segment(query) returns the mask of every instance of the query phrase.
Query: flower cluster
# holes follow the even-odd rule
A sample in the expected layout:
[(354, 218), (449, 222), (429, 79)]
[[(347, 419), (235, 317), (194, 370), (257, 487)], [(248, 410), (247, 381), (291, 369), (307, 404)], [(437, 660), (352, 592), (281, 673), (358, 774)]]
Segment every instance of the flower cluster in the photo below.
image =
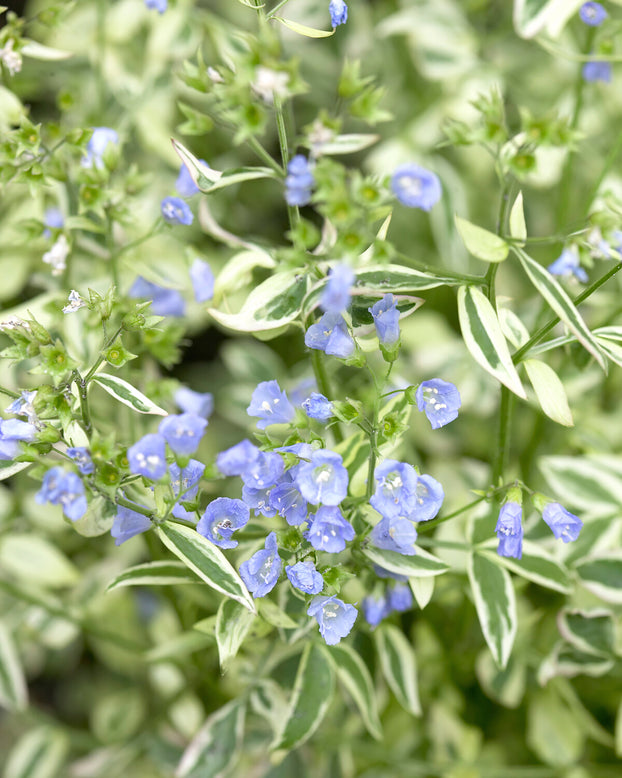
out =
[(287, 169), (288, 174), (285, 179), (285, 198), (288, 205), (293, 206), (302, 206), (308, 204), (311, 198), (311, 191), (315, 182), (311, 167), (307, 159), (302, 155), (298, 154), (293, 157), (288, 164)]

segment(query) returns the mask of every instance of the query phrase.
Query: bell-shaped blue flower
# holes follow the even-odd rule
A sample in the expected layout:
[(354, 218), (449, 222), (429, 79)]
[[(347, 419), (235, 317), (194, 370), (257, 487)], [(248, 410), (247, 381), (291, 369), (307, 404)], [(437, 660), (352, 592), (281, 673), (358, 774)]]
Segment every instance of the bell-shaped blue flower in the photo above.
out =
[(16, 419), (10, 419), (8, 420), (0, 419), (0, 460), (13, 460), (20, 452), (19, 441), (29, 442), (33, 441), (37, 432), (36, 427), (32, 424)]
[(565, 277), (575, 277), (580, 283), (587, 283), (589, 279), (586, 271), (580, 265), (580, 259), (578, 250), (576, 246), (571, 246), (563, 250), (561, 255), (547, 268), (548, 272), (554, 275)]
[(172, 451), (179, 456), (189, 456), (196, 451), (203, 436), (208, 423), (205, 418), (189, 413), (172, 414), (163, 419), (159, 426), (159, 432), (165, 439)]
[(331, 18), (331, 23), (333, 28), (346, 23), (348, 16), (348, 9), (344, 0), (330, 0), (329, 7), (329, 11)]
[(220, 548), (228, 549), (237, 547), (238, 542), (231, 539), (232, 533), (248, 524), (250, 513), (248, 507), (239, 499), (221, 497), (211, 501), (197, 524), (196, 531)]
[(365, 619), (370, 626), (374, 628), (385, 618), (390, 614), (391, 610), (389, 603), (384, 595), (369, 595), (364, 598), (361, 603)]
[(67, 455), (76, 462), (80, 473), (86, 475), (92, 474), (95, 470), (95, 466), (93, 462), (88, 448), (84, 447), (69, 447), (67, 450)]
[(350, 633), (358, 614), (355, 607), (342, 601), (335, 596), (317, 596), (312, 601), (307, 611), (308, 615), (314, 617), (318, 622), (320, 634), (328, 646), (337, 644)]
[(397, 306), (397, 300), (392, 294), (388, 293), (380, 300), (368, 309), (372, 316), (379, 341), (385, 345), (393, 345), (400, 339), (399, 319), (399, 312)]
[(296, 483), (292, 478), (290, 469), (283, 477), (270, 491), (269, 496), (269, 502), (274, 511), (283, 517), (290, 526), (298, 526), (306, 520), (307, 516), (307, 502), (302, 495)]
[(375, 472), (375, 477), (378, 483), (375, 494), (370, 498), (370, 504), (384, 517), (404, 517), (409, 515), (415, 506), (418, 477), (416, 472), (411, 465), (391, 459), (387, 459), (377, 466)]
[(271, 494), (273, 490), (272, 486), (265, 488), (254, 488), (244, 485), (242, 491), (242, 498), (244, 502), (248, 507), (253, 509), (256, 516), (262, 515), (267, 518), (272, 518), (277, 514), (277, 510), (272, 507), (270, 500)]
[[(189, 170), (183, 162), (180, 167), (179, 173), (175, 183), (175, 187), (180, 196), (188, 198), (196, 194), (200, 191), (194, 182)], [(208, 163), (201, 158), (200, 163), (207, 167), (209, 167)], [(162, 2), (162, 0), (156, 0), (156, 2)], [(163, 1), (166, 7), (166, 0)]]
[(499, 556), (520, 559), (522, 555), (522, 542), (523, 538), (522, 515), (522, 507), (518, 502), (508, 501), (501, 508), (495, 529), (499, 542), (497, 550)]
[(578, 537), (583, 524), (582, 520), (575, 515), (566, 510), (561, 504), (554, 502), (550, 502), (545, 505), (542, 512), (542, 517), (545, 522), (550, 528), (555, 538), (562, 539), (564, 543), (575, 541)]
[(167, 10), (167, 0), (144, 0), (145, 6), (149, 9), (155, 10), (162, 14)]
[(310, 348), (324, 351), (328, 355), (346, 359), (352, 355), (355, 349), (355, 344), (348, 331), (346, 322), (341, 314), (326, 312), (319, 321), (309, 327), (305, 334), (305, 345)]
[(352, 269), (346, 264), (340, 263), (333, 266), (330, 271), (327, 282), (320, 301), (320, 306), (323, 311), (340, 314), (347, 309), (350, 303), (351, 295), (351, 289), (355, 280), (355, 275)]
[(191, 520), (193, 515), (185, 510), (180, 503), (185, 502), (192, 502), (197, 496), (200, 481), (205, 471), (205, 465), (197, 460), (191, 459), (186, 466), (182, 470), (176, 462), (169, 466), (170, 481), (174, 496), (178, 498), (172, 510), (173, 517)]
[(403, 612), (409, 610), (413, 604), (413, 599), (411, 590), (409, 585), (402, 583), (396, 583), (388, 589), (387, 593), (389, 605), (392, 611)]
[(238, 476), (247, 471), (249, 467), (259, 456), (260, 450), (246, 438), (244, 440), (226, 450), (219, 453), (216, 458), (216, 464), (221, 473), (228, 476)]
[(301, 462), (297, 467), (295, 479), (302, 495), (307, 501), (315, 505), (337, 506), (346, 496), (348, 487), (348, 474), (346, 469), (343, 465), (341, 455), (325, 449), (321, 449), (312, 453), (309, 462)]
[(118, 546), (135, 536), (148, 530), (152, 527), (150, 518), (138, 512), (122, 506), (118, 506), (118, 511), (110, 531), (113, 538), (115, 538), (115, 545)]
[(164, 476), (167, 468), (165, 448), (165, 438), (160, 434), (149, 434), (144, 436), (136, 443), (127, 450), (127, 456), (129, 463), (130, 472), (141, 475), (151, 480), (158, 480)]
[(307, 560), (291, 565), (286, 566), (285, 571), (288, 578), (294, 587), (307, 594), (319, 594), (322, 590), (324, 586), (324, 581), (321, 574), (317, 571), (312, 560)]
[(409, 207), (421, 209), (428, 212), (440, 199), (442, 194), (441, 183), (437, 176), (432, 172), (414, 163), (406, 163), (395, 170), (391, 180), (391, 189), (401, 203)]
[(213, 412), (214, 406), (214, 399), (212, 394), (208, 392), (202, 393), (194, 391), (186, 387), (182, 386), (175, 392), (174, 397), (175, 403), (183, 412), (190, 413), (203, 418), (208, 419)]
[(587, 82), (597, 82), (610, 83), (612, 79), (612, 66), (610, 62), (604, 61), (589, 61), (584, 64), (582, 70), (582, 77)]
[(257, 427), (263, 429), (272, 424), (292, 422), (295, 416), (295, 409), (276, 380), (260, 382), (253, 392), (250, 405), (247, 409), (248, 415), (259, 417), (260, 421), (257, 422)]
[(599, 2), (586, 2), (580, 7), (579, 14), (581, 19), (586, 25), (594, 27), (596, 26), (600, 26), (608, 16), (608, 14), (604, 7)]
[(418, 411), (424, 411), (433, 429), (441, 428), (457, 418), (461, 402), (460, 394), (454, 384), (437, 378), (421, 382), (415, 393)]
[(269, 593), (277, 583), (281, 570), (282, 562), (279, 556), (275, 531), (271, 532), (266, 539), (264, 549), (260, 549), (248, 560), (241, 563), (239, 571), (243, 581), (255, 598), (263, 597)]
[(377, 547), (382, 549), (394, 551), (401, 554), (409, 556), (415, 555), (414, 543), (417, 537), (417, 532), (412, 521), (401, 517), (385, 517), (374, 527), (370, 536), (373, 544)]
[(324, 422), (329, 420), (333, 415), (333, 405), (322, 393), (312, 392), (302, 403), (302, 407), (308, 417), (317, 420)]
[(196, 258), (190, 268), (189, 272), (195, 299), (196, 302), (205, 302), (211, 300), (214, 295), (214, 285), (215, 281), (213, 273), (210, 266), (206, 261)]
[(411, 521), (418, 522), (431, 520), (437, 515), (442, 505), (444, 498), (444, 492), (441, 484), (429, 475), (419, 475), (417, 478), (417, 484), (415, 492), (415, 505), (408, 517)]
[(167, 223), (172, 224), (188, 226), (192, 224), (193, 220), (193, 215), (191, 210), (187, 203), (179, 197), (165, 197), (161, 202), (161, 212), (163, 217)]
[(258, 451), (256, 458), (247, 464), (245, 468), (240, 474), (245, 485), (254, 489), (266, 489), (276, 484), (284, 472), (284, 464), (281, 456), (273, 452), (268, 452)]
[(355, 536), (354, 528), (343, 516), (338, 508), (333, 506), (324, 506), (319, 508), (317, 512), (309, 517), (310, 527), (303, 535), (316, 550), (332, 553), (339, 553), (345, 549), (347, 541), (353, 540)]
[(82, 481), (76, 473), (64, 471), (62, 467), (55, 467), (48, 471), (44, 477), (41, 489), (35, 496), (35, 500), (40, 504), (47, 502), (62, 505), (64, 515), (73, 521), (80, 519), (86, 512), (88, 506)]

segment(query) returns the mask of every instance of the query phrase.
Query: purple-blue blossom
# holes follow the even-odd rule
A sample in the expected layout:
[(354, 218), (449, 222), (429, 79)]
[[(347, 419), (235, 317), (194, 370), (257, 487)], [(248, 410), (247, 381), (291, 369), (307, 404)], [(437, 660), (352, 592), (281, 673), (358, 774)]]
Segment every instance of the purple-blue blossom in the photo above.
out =
[(437, 515), (442, 505), (444, 498), (444, 492), (441, 484), (429, 475), (418, 475), (415, 493), (415, 506), (408, 517), (411, 521), (418, 522), (431, 520)]
[(288, 578), (294, 587), (307, 594), (319, 594), (322, 590), (324, 585), (324, 581), (321, 574), (317, 571), (314, 562), (310, 559), (286, 566), (285, 571)]
[(219, 453), (216, 458), (216, 464), (221, 473), (228, 476), (241, 476), (259, 457), (260, 450), (246, 438), (239, 443)]
[(385, 618), (390, 614), (391, 610), (389, 603), (384, 595), (380, 594), (376, 595), (367, 595), (362, 601), (361, 605), (365, 619), (371, 628), (375, 628)]
[(270, 486), (266, 488), (254, 488), (244, 484), (242, 491), (242, 498), (244, 502), (248, 507), (253, 509), (256, 516), (260, 515), (268, 518), (272, 518), (277, 514), (277, 510), (271, 505), (270, 498), (274, 487)]
[(399, 311), (397, 307), (397, 299), (390, 293), (389, 293), (367, 310), (372, 314), (377, 335), (380, 342), (385, 345), (392, 345), (398, 341), (400, 337), (399, 320)]
[(161, 212), (163, 217), (167, 223), (188, 226), (192, 224), (193, 220), (193, 215), (191, 210), (187, 203), (178, 197), (169, 197), (164, 198), (161, 202)]
[(287, 170), (288, 174), (285, 179), (285, 198), (288, 205), (293, 206), (302, 206), (308, 204), (311, 198), (311, 191), (315, 182), (311, 167), (307, 159), (302, 155), (298, 154), (291, 159), (287, 166)]
[(331, 19), (331, 23), (333, 28), (346, 23), (348, 16), (348, 8), (344, 0), (330, 0), (329, 7), (329, 11)]
[(8, 420), (0, 419), (0, 460), (13, 460), (20, 452), (20, 441), (30, 442), (34, 440), (37, 431), (35, 426), (27, 422), (16, 419), (10, 419)]
[(167, 0), (144, 0), (145, 5), (148, 9), (155, 10), (162, 14), (167, 10)]
[(239, 571), (243, 581), (255, 598), (263, 597), (269, 593), (277, 583), (281, 570), (282, 562), (279, 556), (275, 532), (270, 532), (266, 539), (264, 548), (259, 550), (248, 560), (241, 563)]
[(247, 464), (240, 474), (245, 485), (254, 489), (265, 489), (274, 485), (284, 473), (284, 463), (282, 458), (278, 453), (270, 452), (258, 451), (257, 456)]
[(129, 298), (136, 298), (151, 299), (152, 302), (151, 309), (154, 314), (160, 316), (167, 316), (182, 317), (185, 313), (185, 302), (182, 296), (178, 290), (174, 289), (165, 288), (148, 281), (139, 275), (135, 280), (128, 292)]
[(130, 472), (141, 475), (151, 480), (158, 480), (165, 475), (167, 468), (165, 446), (165, 438), (160, 434), (147, 434), (127, 450), (127, 456), (129, 463)]
[[(179, 173), (175, 183), (175, 187), (180, 196), (187, 198), (192, 196), (200, 191), (196, 185), (189, 170), (183, 162), (180, 167)], [(209, 167), (208, 163), (202, 159), (198, 161), (206, 167)]]
[(406, 163), (395, 170), (391, 180), (391, 189), (401, 203), (409, 207), (422, 209), (427, 212), (440, 200), (442, 193), (441, 183), (437, 176), (432, 172), (414, 163)]
[(206, 261), (196, 258), (190, 268), (189, 272), (192, 284), (195, 300), (197, 302), (205, 302), (211, 300), (214, 295), (214, 276), (210, 266)]
[(413, 467), (409, 464), (390, 459), (386, 459), (375, 470), (375, 478), (378, 483), (375, 493), (370, 499), (370, 504), (384, 517), (391, 517), (408, 516), (415, 506), (418, 477)]
[(36, 502), (40, 504), (47, 502), (61, 505), (65, 516), (74, 521), (79, 520), (87, 511), (87, 502), (82, 481), (76, 473), (64, 471), (62, 467), (55, 467), (48, 471), (44, 477), (41, 488), (35, 496)]
[(189, 456), (196, 451), (203, 436), (208, 423), (205, 418), (190, 413), (172, 414), (163, 419), (159, 426), (159, 432), (164, 438), (173, 452), (180, 456)]
[(602, 61), (590, 61), (585, 63), (582, 69), (582, 73), (583, 79), (587, 82), (599, 82), (610, 83), (612, 79), (612, 66), (610, 62)]
[(103, 157), (109, 143), (118, 144), (119, 140), (118, 133), (113, 129), (106, 127), (95, 127), (91, 137), (87, 144), (86, 154), (82, 159), (80, 164), (84, 167), (95, 167), (101, 170), (104, 166), (104, 162)]
[(597, 2), (585, 2), (581, 7), (579, 11), (580, 18), (586, 25), (594, 27), (596, 26), (600, 26), (608, 16), (608, 14), (603, 6)]
[(203, 515), (197, 524), (196, 531), (220, 548), (229, 549), (237, 547), (239, 541), (231, 539), (232, 533), (248, 524), (250, 514), (248, 506), (238, 499), (220, 497), (209, 503)]
[(413, 604), (413, 599), (411, 590), (409, 584), (399, 583), (395, 583), (393, 586), (389, 587), (387, 592), (389, 604), (392, 611), (403, 612), (409, 610)]
[(352, 526), (343, 516), (338, 508), (333, 506), (321, 506), (316, 513), (309, 516), (310, 527), (303, 535), (316, 550), (331, 553), (338, 553), (344, 550), (346, 546), (346, 541), (354, 540), (355, 532)]
[(342, 601), (334, 596), (318, 596), (313, 599), (307, 611), (308, 615), (313, 617), (317, 620), (320, 633), (327, 645), (334, 645), (339, 643), (341, 639), (347, 636), (350, 632), (358, 615), (355, 607)]
[(211, 416), (214, 408), (214, 399), (212, 393), (202, 393), (194, 391), (183, 386), (176, 390), (174, 397), (175, 402), (182, 411), (188, 413), (207, 419)]
[(523, 528), (522, 526), (522, 508), (520, 504), (513, 501), (508, 501), (501, 508), (495, 529), (499, 541), (497, 551), (500, 556), (521, 559), (522, 553)]
[(305, 334), (305, 345), (310, 348), (324, 351), (326, 354), (346, 359), (351, 356), (355, 349), (355, 344), (348, 331), (346, 322), (341, 314), (325, 312), (319, 321), (309, 327)]
[(562, 505), (556, 502), (549, 502), (544, 507), (542, 513), (542, 518), (549, 527), (556, 539), (562, 539), (564, 543), (575, 541), (578, 537), (583, 524), (582, 520), (575, 515), (566, 510)]
[(296, 483), (292, 479), (291, 470), (283, 475), (283, 478), (270, 490), (269, 497), (269, 503), (276, 513), (285, 518), (285, 519), (290, 526), (298, 526), (306, 520), (307, 516), (307, 502), (303, 497)]
[(573, 276), (582, 283), (588, 283), (588, 277), (587, 273), (580, 265), (580, 259), (578, 250), (576, 246), (571, 246), (563, 250), (561, 255), (547, 268), (548, 272), (554, 275), (565, 277), (569, 277)]
[(173, 493), (177, 500), (172, 510), (172, 514), (177, 518), (189, 520), (193, 520), (193, 514), (185, 509), (181, 504), (183, 502), (190, 502), (194, 501), (198, 493), (199, 483), (205, 471), (205, 465), (197, 460), (191, 459), (188, 463), (182, 470), (177, 463), (172, 463), (169, 467), (170, 482)]
[(336, 314), (340, 314), (347, 309), (350, 303), (351, 295), (351, 290), (356, 278), (352, 269), (344, 263), (340, 263), (333, 266), (330, 270), (327, 281), (322, 294), (320, 302), (320, 307), (323, 311)]
[(115, 538), (115, 545), (118, 546), (135, 536), (144, 532), (151, 528), (151, 522), (150, 518), (138, 512), (122, 506), (118, 506), (117, 514), (110, 531), (113, 538)]
[(79, 472), (84, 475), (92, 474), (95, 470), (95, 466), (93, 462), (88, 448), (84, 447), (69, 447), (67, 450), (67, 455), (77, 464)]
[(312, 452), (309, 462), (301, 462), (297, 467), (295, 479), (302, 495), (307, 501), (315, 505), (337, 506), (346, 496), (348, 487), (348, 473), (342, 462), (343, 462), (341, 455), (325, 449)]
[(397, 517), (385, 517), (373, 528), (370, 537), (372, 543), (379, 548), (392, 551), (409, 556), (415, 555), (414, 543), (417, 537), (417, 532), (413, 522), (405, 518)]
[(248, 415), (259, 417), (257, 428), (263, 429), (272, 424), (292, 422), (295, 416), (295, 409), (289, 400), (285, 391), (281, 390), (277, 380), (260, 382), (253, 392), (250, 404), (247, 409)]
[(307, 399), (302, 402), (302, 407), (308, 417), (317, 420), (324, 422), (329, 420), (333, 415), (333, 405), (322, 393), (312, 392)]
[(415, 393), (418, 411), (424, 411), (433, 429), (441, 428), (457, 418), (461, 402), (460, 394), (454, 384), (437, 378), (421, 382)]
[(64, 217), (62, 212), (56, 207), (51, 207), (46, 209), (43, 220), (45, 227), (42, 235), (46, 238), (50, 238), (52, 235), (51, 229), (61, 229), (64, 225)]

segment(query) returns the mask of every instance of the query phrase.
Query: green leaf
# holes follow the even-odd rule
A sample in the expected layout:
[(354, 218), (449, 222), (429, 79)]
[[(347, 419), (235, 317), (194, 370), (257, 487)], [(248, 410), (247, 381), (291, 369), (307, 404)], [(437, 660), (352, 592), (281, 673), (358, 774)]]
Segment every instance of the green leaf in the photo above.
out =
[(491, 304), (481, 291), (475, 287), (463, 287), (458, 290), (458, 308), (460, 324), (465, 343), (473, 358), (488, 372), (521, 398), (526, 400), (526, 395), (511, 357), (496, 314)]
[(276, 21), (278, 21), (293, 31), (303, 36), (313, 38), (320, 38), (331, 37), (335, 32), (335, 27), (330, 31), (319, 30), (284, 18), (274, 16), (276, 17), (271, 17)]
[(555, 278), (543, 267), (526, 254), (522, 249), (515, 247), (515, 251), (527, 275), (535, 287), (552, 309), (578, 340), (595, 359), (605, 372), (607, 368), (606, 360), (597, 341), (586, 325), (574, 304)]
[(239, 602), (252, 613), (256, 613), (254, 602), (242, 580), (220, 549), (211, 543), (194, 529), (169, 521), (165, 521), (157, 527), (157, 531), (163, 543), (180, 559), (204, 581), (214, 589)]
[(551, 652), (542, 661), (538, 670), (537, 678), (539, 685), (544, 686), (555, 678), (573, 678), (578, 676), (601, 677), (609, 673), (616, 662), (611, 658), (607, 658), (590, 653), (583, 652), (563, 640), (557, 642)]
[(217, 182), (223, 174), (219, 171), (215, 170), (203, 163), (197, 158), (182, 144), (174, 139), (170, 139), (174, 149), (190, 174), (192, 179), (197, 187), (201, 190), (207, 189)]
[(482, 688), (488, 697), (507, 708), (514, 709), (519, 707), (524, 697), (526, 684), (526, 666), (523, 662), (511, 657), (506, 668), (500, 670), (494, 661), (489, 651), (483, 650), (478, 656), (475, 667), (478, 680)]
[(321, 145), (321, 151), (322, 155), (338, 155), (354, 153), (369, 147), (379, 140), (381, 136), (374, 134), (366, 134), (357, 133), (353, 134), (344, 134), (336, 136), (331, 140)]
[(347, 644), (341, 643), (332, 647), (330, 651), (330, 657), (334, 660), (338, 679), (346, 689), (357, 706), (367, 730), (376, 740), (381, 740), (383, 736), (379, 717), (375, 692), (372, 678), (366, 665), (358, 653)]
[(145, 700), (139, 688), (130, 686), (127, 688), (105, 693), (94, 701), (91, 715), (90, 728), (97, 739), (105, 743), (126, 742), (136, 734), (144, 720), (146, 711)]
[(259, 598), (256, 603), (260, 616), (268, 623), (275, 627), (285, 629), (294, 629), (298, 627), (298, 623), (291, 618), (287, 613), (282, 610), (273, 602), (267, 598)]
[(145, 653), (144, 657), (146, 662), (155, 663), (170, 661), (176, 662), (180, 662), (186, 657), (198, 651), (204, 652), (208, 646), (213, 647), (215, 640), (213, 632), (208, 631), (207, 627), (203, 629), (197, 629), (195, 624), (193, 629), (183, 633), (175, 635), (168, 640), (159, 644)]
[(23, 45), (20, 49), (20, 53), (25, 56), (38, 60), (45, 61), (59, 61), (68, 59), (74, 56), (72, 52), (61, 50), (44, 45), (36, 41), (24, 38), (22, 41)]
[(471, 254), (479, 259), (492, 263), (497, 263), (501, 262), (507, 258), (509, 251), (509, 244), (499, 236), (472, 223), (456, 215), (455, 222), (458, 231), (467, 249)]
[(272, 276), (254, 288), (238, 313), (228, 313), (215, 308), (209, 308), (208, 312), (219, 323), (225, 327), (234, 331), (254, 333), (279, 329), (288, 324), (298, 317), (308, 282), (306, 274), (295, 271), (283, 271)]
[(417, 716), (422, 714), (419, 698), (416, 674), (417, 670), (415, 653), (411, 645), (402, 632), (394, 626), (387, 624), (382, 624), (375, 630), (374, 637), (383, 674), (389, 686), (404, 709)]
[(48, 726), (40, 726), (27, 732), (19, 738), (9, 753), (3, 774), (3, 778), (54, 778), (67, 773), (62, 769), (69, 750), (69, 744), (67, 736), (59, 729)]
[(262, 167), (241, 167), (224, 171), (214, 183), (208, 186), (199, 186), (202, 192), (209, 194), (213, 192), (233, 185), (252, 180), (271, 178), (271, 179), (280, 180), (278, 175), (272, 168)]
[(28, 703), (28, 692), (24, 675), (19, 656), (11, 635), (1, 621), (0, 623), (0, 705), (8, 710), (24, 710)]
[(226, 599), (221, 602), (217, 612), (215, 634), (219, 654), (220, 670), (225, 671), (231, 659), (235, 657), (254, 621), (255, 617), (249, 610), (239, 603), (230, 599)]
[(132, 586), (168, 585), (200, 583), (201, 579), (182, 562), (168, 561), (155, 561), (134, 566), (120, 574), (106, 587), (108, 592), (121, 587)]
[(442, 274), (429, 271), (422, 271), (396, 264), (370, 266), (356, 271), (356, 287), (379, 293), (381, 295), (391, 292), (395, 294), (414, 294), (420, 291), (445, 286), (456, 286), (463, 282)]
[(479, 553), (469, 555), (467, 570), (476, 609), (482, 631), (493, 657), (500, 668), (505, 668), (508, 662), (516, 634), (517, 622), (515, 594), (510, 576), (498, 563)]
[[(527, 235), (527, 231), (524, 212), (523, 197), (522, 192), (519, 192), (515, 200), (510, 213), (509, 222), (510, 233), (512, 237), (522, 242), (526, 241)], [(518, 245), (524, 245), (522, 243)]]
[(321, 723), (332, 700), (334, 688), (334, 673), (325, 647), (317, 643), (308, 641), (305, 647), (300, 660), (287, 715), (271, 746), (272, 750), (282, 749), (291, 750), (305, 742), (315, 731)]
[(133, 386), (119, 377), (103, 373), (99, 373), (93, 377), (92, 381), (103, 388), (106, 392), (125, 405), (140, 413), (167, 416), (168, 412), (158, 406)]
[(451, 568), (446, 563), (428, 552), (418, 547), (414, 556), (406, 556), (397, 552), (378, 548), (370, 545), (363, 549), (363, 553), (369, 560), (394, 573), (412, 578), (437, 576), (447, 572)]
[(571, 766), (580, 758), (584, 745), (585, 735), (572, 712), (551, 687), (535, 691), (531, 698), (527, 713), (527, 744), (544, 763), (555, 767)]
[(568, 427), (575, 426), (563, 384), (553, 369), (542, 361), (534, 359), (527, 359), (523, 363), (540, 405), (544, 413), (555, 422)]
[(246, 704), (242, 699), (232, 701), (212, 714), (194, 737), (184, 752), (175, 773), (175, 778), (220, 778), (227, 774), (242, 752)]
[(258, 249), (246, 249), (232, 256), (221, 270), (215, 282), (215, 297), (219, 297), (228, 292), (233, 292), (247, 285), (255, 267), (274, 268), (276, 264), (275, 260), (265, 251)]
[(522, 558), (520, 560), (510, 557), (501, 557), (494, 551), (482, 547), (478, 552), (491, 561), (541, 586), (566, 594), (573, 591), (573, 585), (568, 570), (543, 549), (539, 544), (525, 540), (523, 544)]
[(615, 653), (615, 625), (614, 616), (611, 611), (602, 609), (589, 611), (571, 610), (563, 610), (558, 615), (557, 622), (559, 631), (563, 638), (576, 649), (582, 652), (600, 657), (611, 658)]
[(34, 463), (26, 462), (13, 462), (5, 460), (0, 461), (0, 481), (5, 480), (31, 466)]
[(497, 312), (502, 331), (504, 335), (514, 348), (518, 349), (527, 343), (529, 339), (529, 332), (516, 314), (508, 308), (500, 307)]
[(22, 534), (14, 533), (4, 536), (0, 541), (0, 567), (12, 577), (36, 585), (48, 588), (60, 588), (73, 585), (79, 580), (80, 576), (78, 570), (58, 548), (46, 539), (33, 534)]
[(622, 604), (622, 550), (615, 550), (605, 553), (595, 555), (579, 563), (576, 567), (576, 571), (585, 587), (594, 594), (606, 602), (616, 604)]
[(593, 454), (586, 456), (550, 456), (539, 458), (538, 466), (553, 493), (563, 495), (564, 505), (576, 510), (585, 511), (593, 515), (607, 516), (619, 509), (622, 504), (622, 457), (613, 455), (600, 455)]
[(431, 600), (435, 586), (435, 578), (430, 576), (431, 577), (413, 577), (409, 578), (409, 584), (415, 599), (420, 609), (423, 610)]
[(551, 37), (556, 38), (563, 29), (568, 20), (576, 14), (576, 13), (585, 0), (514, 0), (514, 11), (513, 18), (516, 31), (522, 38), (533, 38), (545, 29)]

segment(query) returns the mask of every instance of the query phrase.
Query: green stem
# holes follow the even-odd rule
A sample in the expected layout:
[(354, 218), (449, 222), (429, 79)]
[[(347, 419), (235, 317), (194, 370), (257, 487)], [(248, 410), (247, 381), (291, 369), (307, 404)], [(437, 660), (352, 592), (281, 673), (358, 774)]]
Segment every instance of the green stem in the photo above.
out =
[[(289, 148), (282, 103), (280, 96), (274, 93), (274, 103), (276, 124), (283, 167), (285, 170), (289, 161)], [(293, 231), (299, 223), (300, 219), (299, 211), (297, 207), (288, 205), (287, 208), (290, 227)]]
[[(97, 370), (104, 360), (103, 354), (102, 356), (101, 352), (96, 361), (83, 379), (87, 385), (93, 377)], [(107, 350), (116, 340), (123, 330), (121, 325), (115, 332), (104, 344), (102, 348), (102, 352)]]
[(113, 222), (108, 209), (106, 209), (105, 242), (110, 258), (113, 282), (116, 288), (119, 289), (119, 283), (118, 254), (114, 249)]
[(280, 175), (284, 175), (285, 171), (284, 167), (280, 166), (269, 153), (254, 136), (250, 136), (247, 140), (248, 144), (263, 161)]
[(14, 399), (18, 399), (21, 395), (13, 391), (0, 386), (0, 393), (6, 394), (8, 396)]
[(88, 389), (88, 383), (86, 379), (83, 379), (78, 371), (74, 369), (72, 376), (78, 390), (83, 426), (86, 434), (90, 436), (92, 427), (87, 393)]
[(268, 20), (274, 17), (275, 14), (284, 6), (290, 1), (288, 0), (281, 0), (267, 15), (266, 17)]
[(153, 518), (153, 511), (127, 499), (123, 497), (117, 496), (115, 494), (114, 503), (122, 507), (125, 507), (135, 512), (145, 516), (149, 518)]
[(509, 389), (503, 384), (501, 388), (499, 412), (497, 440), (492, 475), (492, 482), (495, 487), (501, 482), (508, 460), (510, 441), (512, 399), (512, 395)]
[[(323, 359), (323, 353), (318, 349), (311, 349), (311, 359), (312, 367), (319, 392), (329, 399), (332, 398), (332, 391), (330, 382)], [(331, 428), (333, 432), (336, 442), (339, 443), (343, 441), (344, 437), (339, 423), (335, 423)]]
[(475, 275), (458, 273), (444, 268), (440, 271), (424, 263), (420, 262), (401, 252), (396, 252), (396, 256), (401, 260), (409, 267), (416, 270), (436, 276), (441, 281), (457, 281), (467, 284), (474, 284), (481, 285), (484, 281), (484, 277)]
[(482, 496), (477, 499), (465, 505), (446, 516), (429, 521), (422, 524), (418, 524), (417, 529), (418, 534), (429, 532), (437, 526), (460, 515), (485, 500), (486, 496)]

